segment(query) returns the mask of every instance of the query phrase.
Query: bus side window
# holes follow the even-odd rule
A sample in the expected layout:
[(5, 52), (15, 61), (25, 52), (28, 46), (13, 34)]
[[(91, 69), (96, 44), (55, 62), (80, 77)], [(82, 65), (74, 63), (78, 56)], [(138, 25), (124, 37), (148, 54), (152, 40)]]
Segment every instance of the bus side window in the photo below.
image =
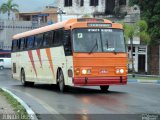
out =
[(28, 36), (27, 43), (27, 49), (32, 49), (33, 47), (34, 40), (34, 36), (30, 36), (29, 38)]
[(61, 29), (57, 30), (55, 30), (54, 39), (53, 44), (55, 45), (53, 46), (58, 46), (62, 45), (63, 35), (63, 30)]
[(53, 32), (51, 31), (44, 33), (44, 37), (43, 46), (46, 47), (50, 45), (53, 39)]
[(28, 49), (27, 48), (27, 43), (28, 37), (27, 37), (25, 38), (24, 39), (24, 50)]
[(20, 40), (21, 39), (17, 40), (17, 51), (21, 50), (20, 49)]
[(40, 48), (42, 44), (43, 40), (43, 34), (39, 34), (35, 36), (34, 48)]
[(24, 50), (24, 42), (25, 44), (24, 38), (21, 38), (20, 43), (20, 50)]
[(17, 51), (18, 49), (18, 40), (13, 40), (12, 43), (12, 51)]
[(72, 53), (71, 40), (71, 32), (69, 30), (65, 30), (67, 31), (64, 31), (64, 36), (63, 43), (64, 47), (65, 55), (71, 55)]

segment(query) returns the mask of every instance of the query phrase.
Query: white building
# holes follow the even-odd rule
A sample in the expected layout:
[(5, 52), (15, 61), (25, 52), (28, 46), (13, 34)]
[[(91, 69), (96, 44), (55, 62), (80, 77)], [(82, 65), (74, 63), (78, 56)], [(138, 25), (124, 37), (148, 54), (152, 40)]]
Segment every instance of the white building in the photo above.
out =
[(30, 21), (23, 21), (7, 20), (0, 20), (0, 53), (3, 53), (5, 51), (10, 52), (11, 50), (12, 36), (18, 33), (23, 32), (34, 28), (36, 28), (32, 26), (32, 22)]

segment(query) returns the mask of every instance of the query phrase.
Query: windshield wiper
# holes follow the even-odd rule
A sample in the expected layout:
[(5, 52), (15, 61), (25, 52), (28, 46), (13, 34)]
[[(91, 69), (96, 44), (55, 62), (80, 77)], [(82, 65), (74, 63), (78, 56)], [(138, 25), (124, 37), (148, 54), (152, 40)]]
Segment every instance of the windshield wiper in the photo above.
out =
[(97, 40), (96, 38), (96, 43), (95, 44), (89, 53), (89, 54), (93, 53), (94, 48), (95, 50), (96, 45), (98, 50), (98, 45)]

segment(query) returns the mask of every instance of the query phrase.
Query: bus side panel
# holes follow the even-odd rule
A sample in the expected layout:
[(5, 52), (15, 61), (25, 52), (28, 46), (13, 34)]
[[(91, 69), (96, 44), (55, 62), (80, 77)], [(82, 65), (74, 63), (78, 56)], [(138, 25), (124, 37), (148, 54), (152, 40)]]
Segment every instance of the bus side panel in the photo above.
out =
[(66, 59), (63, 46), (59, 46), (61, 47), (55, 47), (51, 48), (52, 59), (53, 61), (54, 71), (55, 77), (54, 75), (55, 81), (56, 82), (57, 71), (59, 67), (62, 71), (65, 79), (65, 83), (67, 86), (68, 82), (67, 75), (68, 77), (67, 72), (66, 63)]
[(66, 79), (66, 62), (64, 54), (64, 50), (63, 47), (54, 47), (52, 48), (46, 48), (34, 50), (32, 50), (32, 52), (33, 62), (30, 57), (29, 58), (31, 62), (27, 62), (31, 65), (26, 66), (26, 67), (30, 66), (31, 67), (27, 69), (30, 69), (33, 73), (33, 77), (32, 81), (31, 79), (28, 81), (41, 82), (39, 83), (52, 84), (56, 84), (56, 79), (57, 69), (60, 68), (61, 68)]
[(28, 51), (24, 51), (22, 52), (18, 52), (17, 55), (17, 62), (18, 72), (20, 76), (21, 74), (21, 70), (23, 69), (25, 73), (26, 81), (32, 81), (33, 79), (34, 71), (32, 67), (31, 61), (29, 56), (29, 52)]
[[(66, 64), (67, 68), (67, 73), (66, 77), (68, 80), (68, 84), (66, 85), (73, 86), (74, 86), (74, 85), (72, 81), (73, 79), (71, 78), (74, 77), (74, 71), (73, 67), (74, 69), (73, 64), (73, 56), (66, 56), (66, 62), (67, 66)], [(68, 75), (68, 70), (71, 70), (72, 72), (72, 77), (70, 77)]]
[(11, 56), (12, 60), (11, 58), (12, 71), (13, 78), (17, 80), (20, 80), (20, 77), (17, 66), (18, 64), (17, 57), (17, 53), (12, 53)]

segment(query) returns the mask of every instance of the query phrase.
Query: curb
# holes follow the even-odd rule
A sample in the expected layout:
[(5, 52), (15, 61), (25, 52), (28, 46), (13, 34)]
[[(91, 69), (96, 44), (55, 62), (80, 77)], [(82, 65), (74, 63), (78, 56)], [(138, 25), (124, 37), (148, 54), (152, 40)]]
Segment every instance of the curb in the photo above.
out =
[(160, 80), (144, 80), (136, 79), (138, 80), (134, 79), (130, 79), (129, 78), (128, 83), (149, 83), (160, 84)]
[(30, 107), (21, 99), (14, 94), (10, 91), (4, 88), (1, 89), (9, 94), (19, 102), (25, 109), (28, 115), (31, 115), (30, 119), (33, 120), (38, 120), (37, 116), (36, 115)]

